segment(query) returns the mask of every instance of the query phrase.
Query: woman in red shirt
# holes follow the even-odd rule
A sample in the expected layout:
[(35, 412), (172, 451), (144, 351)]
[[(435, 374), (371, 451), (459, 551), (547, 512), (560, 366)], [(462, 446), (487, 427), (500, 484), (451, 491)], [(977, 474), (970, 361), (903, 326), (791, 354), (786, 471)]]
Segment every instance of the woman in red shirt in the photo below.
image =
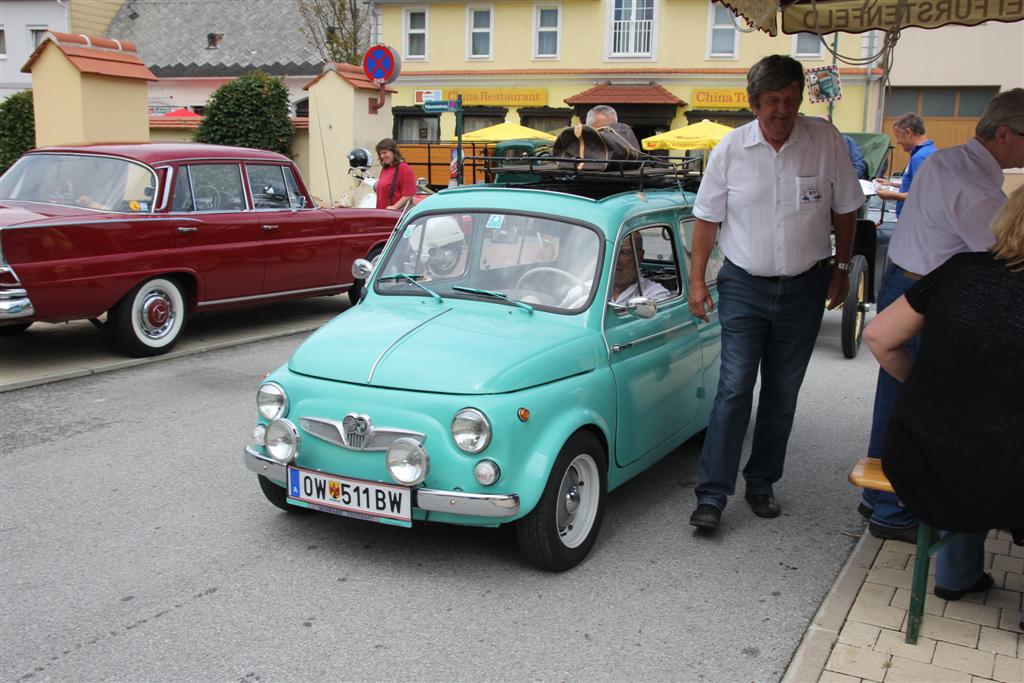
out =
[(402, 156), (395, 141), (389, 138), (384, 138), (375, 146), (382, 168), (381, 172), (375, 187), (377, 200), (375, 208), (383, 208), (395, 210), (401, 210), (412, 198), (416, 191), (416, 180), (413, 172)]

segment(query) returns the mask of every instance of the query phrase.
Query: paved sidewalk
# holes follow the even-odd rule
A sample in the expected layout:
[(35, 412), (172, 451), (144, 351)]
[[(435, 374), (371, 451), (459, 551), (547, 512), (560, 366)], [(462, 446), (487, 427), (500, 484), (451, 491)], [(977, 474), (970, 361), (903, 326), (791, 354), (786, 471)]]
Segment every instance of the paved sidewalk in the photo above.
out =
[(946, 601), (933, 595), (934, 558), (921, 633), (916, 646), (904, 642), (915, 546), (897, 541), (879, 541), (864, 533), (804, 637), (784, 678), (785, 682), (856, 683), (860, 681), (899, 683), (985, 682), (1024, 683), (1024, 636), (1019, 627), (1024, 589), (1024, 547), (1013, 545), (1007, 531), (992, 531), (986, 543), (986, 570), (994, 576), (994, 587), (985, 593), (970, 594), (958, 601)]

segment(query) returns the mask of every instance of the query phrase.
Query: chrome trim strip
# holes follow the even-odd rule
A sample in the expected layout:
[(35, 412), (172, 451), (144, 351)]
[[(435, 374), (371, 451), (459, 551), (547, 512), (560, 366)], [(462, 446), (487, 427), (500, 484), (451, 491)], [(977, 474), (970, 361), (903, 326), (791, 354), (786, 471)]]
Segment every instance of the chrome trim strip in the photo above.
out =
[(452, 310), (452, 308), (448, 308), (423, 321), (400, 336), (381, 353), (376, 360), (373, 365), (367, 379), (368, 384), (372, 383), (373, 376), (379, 364), (387, 354), (401, 342), (423, 326)]
[(202, 221), (193, 218), (181, 217), (160, 217), (149, 214), (126, 214), (118, 213), (119, 218), (80, 220), (75, 220), (72, 218), (63, 222), (32, 223), (23, 225), (3, 226), (0, 229), (6, 230), (57, 227), (61, 228), (72, 227), (77, 227), (85, 225), (108, 225), (121, 221), (120, 216), (129, 216), (140, 217), (144, 216), (146, 222), (165, 222), (172, 221), (176, 222), (189, 221), (202, 224)]
[(11, 320), (34, 316), (35, 312), (34, 307), (31, 301), (28, 297), (23, 297), (9, 300), (0, 298), (0, 320)]
[(304, 289), (283, 291), (265, 294), (207, 301), (198, 303), (196, 307), (201, 308), (207, 306), (245, 301), (255, 300), (295, 294), (301, 294), (317, 292), (321, 292), (336, 291), (352, 284), (351, 283)]
[(510, 517), (518, 514), (520, 506), (519, 496), (515, 494), (486, 494), (424, 489), (414, 489), (416, 495), (414, 506), (427, 511), (496, 518)]
[(243, 460), (246, 468), (255, 473), (261, 475), (282, 486), (287, 486), (287, 466), (280, 463), (264, 455), (258, 453), (250, 446), (246, 446), (243, 455)]
[(404, 437), (413, 438), (422, 445), (426, 435), (414, 431), (394, 428), (372, 426), (369, 433), (363, 436), (362, 445), (350, 444), (347, 438), (342, 421), (317, 417), (301, 417), (298, 422), (304, 431), (311, 436), (348, 449), (367, 452), (375, 451), (379, 452), (388, 451), (390, 443), (386, 441)]
[(671, 333), (696, 324), (695, 320), (690, 320), (686, 322), (647, 336), (622, 344), (616, 344), (611, 346), (611, 352), (618, 352)]

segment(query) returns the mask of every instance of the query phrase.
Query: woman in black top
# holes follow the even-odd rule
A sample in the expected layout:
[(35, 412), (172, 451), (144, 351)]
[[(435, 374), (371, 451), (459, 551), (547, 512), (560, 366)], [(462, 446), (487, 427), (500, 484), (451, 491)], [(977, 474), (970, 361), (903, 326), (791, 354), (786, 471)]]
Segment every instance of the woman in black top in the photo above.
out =
[[(914, 514), (935, 528), (963, 532), (940, 551), (936, 565), (936, 595), (954, 601), (969, 592), (988, 590), (993, 577), (983, 572), (984, 538), (991, 527), (1024, 530), (1024, 187), (1014, 192), (991, 224), (997, 240), (989, 252), (957, 254), (905, 292), (904, 296), (882, 311), (864, 331), (865, 340), (885, 370), (903, 382), (886, 435), (883, 469), (901, 499)], [(903, 343), (919, 333), (923, 336), (915, 361)]]

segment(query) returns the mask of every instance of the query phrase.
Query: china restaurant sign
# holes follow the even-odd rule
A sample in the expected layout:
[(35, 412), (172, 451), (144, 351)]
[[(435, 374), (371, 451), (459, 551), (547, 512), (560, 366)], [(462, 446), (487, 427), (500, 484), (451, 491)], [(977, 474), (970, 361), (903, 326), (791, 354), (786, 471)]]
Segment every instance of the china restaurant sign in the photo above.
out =
[(715, 89), (693, 89), (691, 97), (691, 107), (695, 109), (743, 109), (748, 107), (748, 100), (746, 90), (742, 88), (719, 88)]
[(948, 24), (974, 25), (994, 19), (1001, 21), (1018, 21), (1024, 19), (1024, 0), (907, 0), (903, 2), (865, 2), (861, 0), (841, 0), (815, 3), (798, 2), (788, 6), (783, 10), (782, 26), (784, 33), (813, 32), (829, 33), (840, 31), (855, 33), (894, 26), (932, 28)]

